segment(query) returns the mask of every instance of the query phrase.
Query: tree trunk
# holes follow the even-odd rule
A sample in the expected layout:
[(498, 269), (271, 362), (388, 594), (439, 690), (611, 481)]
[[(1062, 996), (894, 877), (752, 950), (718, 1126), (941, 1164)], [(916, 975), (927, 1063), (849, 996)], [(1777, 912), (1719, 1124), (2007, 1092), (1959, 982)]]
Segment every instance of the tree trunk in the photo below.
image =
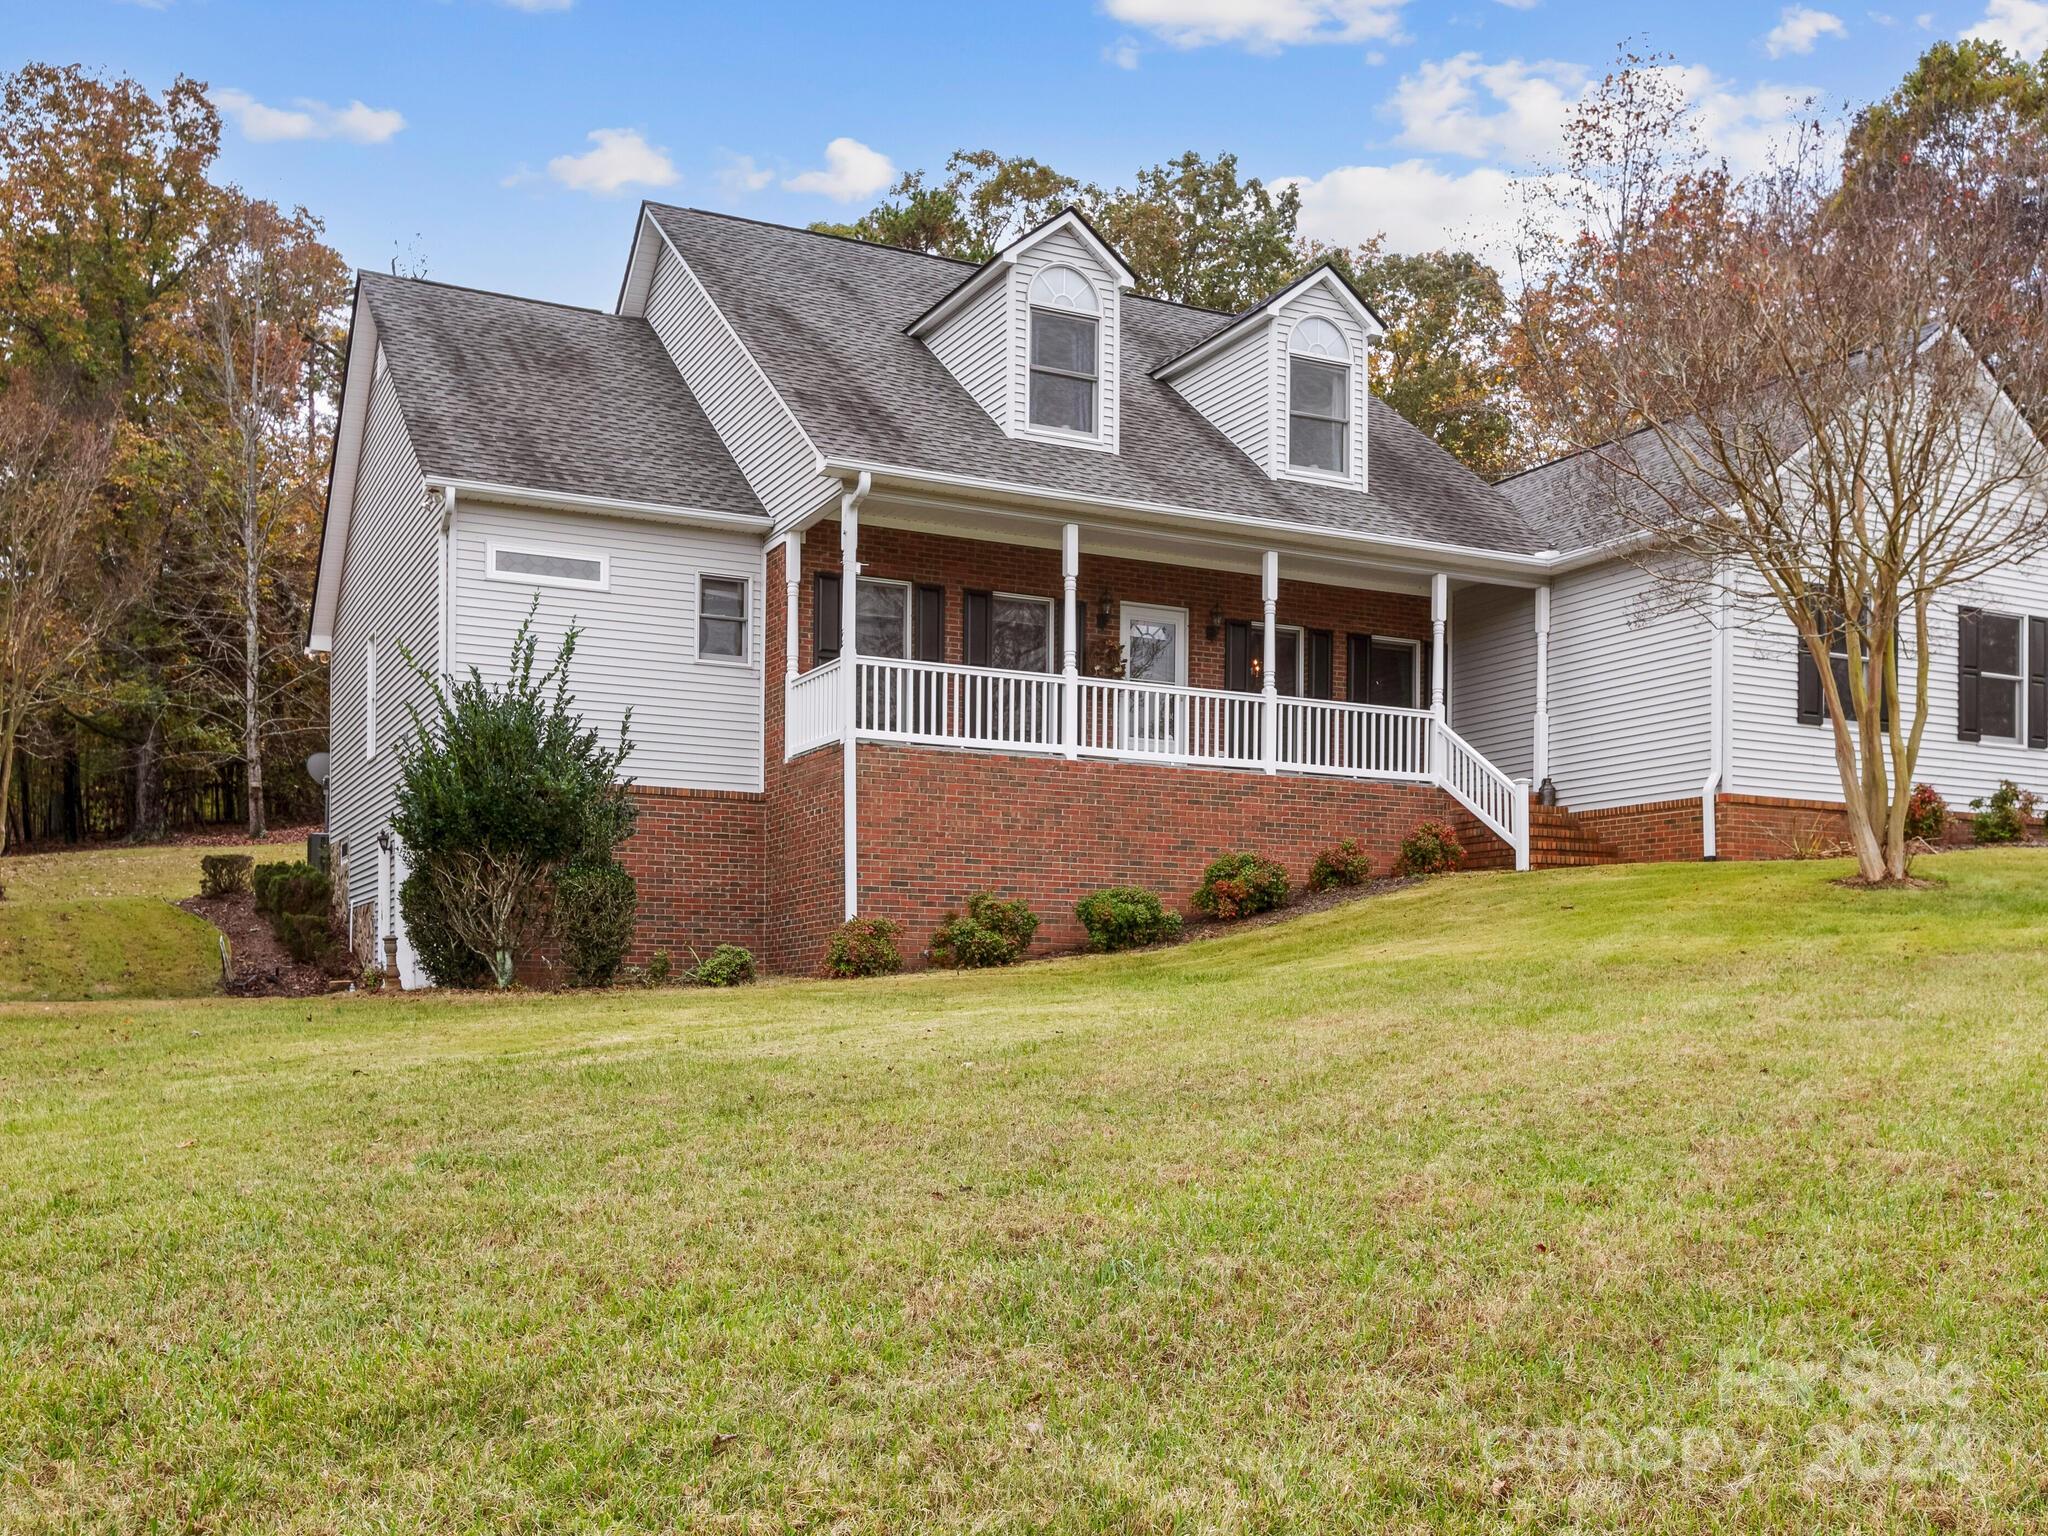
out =
[(243, 703), (244, 707), (244, 748), (246, 768), (247, 829), (252, 840), (260, 840), (266, 833), (260, 709), (260, 641), (258, 612), (260, 551), (253, 507), (245, 498), (243, 559), (244, 651)]
[(148, 718), (143, 735), (136, 748), (134, 766), (134, 783), (129, 840), (136, 842), (158, 841), (164, 837), (166, 828), (162, 778), (162, 721), (160, 715), (152, 714)]

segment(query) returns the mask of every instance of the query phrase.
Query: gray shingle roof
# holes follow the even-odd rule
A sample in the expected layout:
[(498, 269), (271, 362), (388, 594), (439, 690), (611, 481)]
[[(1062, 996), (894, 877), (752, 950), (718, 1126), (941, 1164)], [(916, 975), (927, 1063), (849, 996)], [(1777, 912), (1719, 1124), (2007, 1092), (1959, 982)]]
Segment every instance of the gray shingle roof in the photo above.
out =
[(1148, 375), (1232, 321), (1232, 316), (1131, 297), (1122, 309), (1119, 454), (1008, 438), (928, 349), (903, 329), (973, 272), (968, 264), (695, 210), (650, 204), (648, 212), (686, 260), (819, 449), (829, 456), (1080, 494), (1276, 520), (1311, 527), (1525, 554), (1549, 547), (1508, 501), (1375, 398), (1368, 418), (1370, 494), (1270, 478), (1169, 386)]
[(426, 473), (526, 488), (766, 517), (763, 509), (645, 320), (366, 272), (360, 290), (374, 317), (416, 453)]

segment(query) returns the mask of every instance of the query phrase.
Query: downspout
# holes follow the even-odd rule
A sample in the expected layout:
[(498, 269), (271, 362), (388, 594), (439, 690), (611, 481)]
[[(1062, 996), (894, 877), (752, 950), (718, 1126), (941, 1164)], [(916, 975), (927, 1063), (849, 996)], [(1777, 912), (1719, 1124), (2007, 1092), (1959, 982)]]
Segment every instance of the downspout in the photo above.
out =
[(1710, 769), (1701, 788), (1702, 858), (1706, 861), (1717, 860), (1717, 801), (1726, 774), (1725, 725), (1728, 712), (1729, 666), (1726, 620), (1728, 599), (1725, 590), (1716, 595), (1710, 620)]
[(842, 748), (843, 865), (843, 914), (848, 921), (859, 915), (859, 888), (857, 846), (857, 644), (858, 510), (872, 486), (872, 472), (862, 470), (853, 487), (841, 493), (841, 621), (840, 644)]
[(441, 487), (441, 520), (439, 544), (438, 595), (437, 671), (444, 677), (452, 677), (454, 670), (452, 652), (453, 616), (452, 612), (454, 576), (452, 532), (456, 509), (456, 492), (452, 483)]

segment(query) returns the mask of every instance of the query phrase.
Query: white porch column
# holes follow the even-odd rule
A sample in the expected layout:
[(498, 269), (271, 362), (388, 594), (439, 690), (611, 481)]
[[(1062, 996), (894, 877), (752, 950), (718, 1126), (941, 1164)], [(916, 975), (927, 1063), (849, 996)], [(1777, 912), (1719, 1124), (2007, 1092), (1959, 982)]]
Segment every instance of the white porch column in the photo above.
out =
[(1061, 739), (1065, 756), (1070, 759), (1077, 758), (1079, 730), (1077, 602), (1080, 528), (1078, 524), (1068, 523), (1062, 529), (1063, 629)]
[(842, 493), (840, 513), (841, 571), (840, 680), (841, 686), (844, 915), (849, 921), (859, 914), (859, 889), (857, 849), (857, 729), (858, 667), (857, 652), (858, 508), (871, 483), (870, 475), (863, 471), (854, 487)]
[(1534, 593), (1535, 685), (1532, 776), (1539, 788), (1549, 780), (1549, 713), (1548, 709), (1549, 645), (1551, 622), (1551, 587), (1547, 584), (1537, 588)]
[(1443, 771), (1443, 747), (1440, 733), (1447, 723), (1445, 713), (1446, 633), (1448, 610), (1448, 575), (1440, 572), (1433, 575), (1431, 585), (1432, 654), (1430, 704), (1432, 723), (1430, 734), (1429, 765), (1432, 776), (1441, 779)]
[(799, 604), (801, 584), (801, 557), (802, 535), (793, 533), (783, 538), (785, 594), (785, 678), (794, 679), (799, 673), (799, 647), (800, 643)]
[(1278, 755), (1278, 697), (1276, 677), (1278, 572), (1280, 559), (1276, 550), (1266, 550), (1262, 560), (1263, 638), (1262, 653), (1262, 756), (1264, 773), (1277, 773)]

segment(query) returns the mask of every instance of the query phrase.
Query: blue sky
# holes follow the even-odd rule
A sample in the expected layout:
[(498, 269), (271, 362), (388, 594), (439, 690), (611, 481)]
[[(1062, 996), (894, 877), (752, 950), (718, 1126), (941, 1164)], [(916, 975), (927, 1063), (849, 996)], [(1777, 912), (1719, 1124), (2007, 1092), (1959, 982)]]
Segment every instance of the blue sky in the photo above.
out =
[(1888, 90), (1932, 38), (1980, 31), (2036, 53), (2048, 48), (2048, 0), (1975, 0), (1878, 11), (1837, 1), (1650, 6), (1541, 0), (1116, 0), (986, 7), (923, 3), (682, 5), (646, 0), (0, 0), (0, 63), (72, 61), (162, 86), (181, 72), (207, 82), (226, 115), (222, 172), (256, 194), (311, 207), (351, 263), (384, 268), (396, 254), (440, 279), (603, 307), (614, 298), (636, 201), (644, 195), (792, 223), (852, 216), (901, 168), (938, 165), (957, 146), (1030, 154), (1105, 185), (1183, 150), (1236, 151), (1250, 174), (1304, 180), (1305, 224), (1323, 238), (1354, 240), (1381, 229), (1409, 249), (1498, 235), (1521, 177), (1549, 152), (1561, 113), (1625, 38), (1676, 57), (1710, 140), (1738, 163), (1753, 159), (1809, 97), (1830, 108)]

